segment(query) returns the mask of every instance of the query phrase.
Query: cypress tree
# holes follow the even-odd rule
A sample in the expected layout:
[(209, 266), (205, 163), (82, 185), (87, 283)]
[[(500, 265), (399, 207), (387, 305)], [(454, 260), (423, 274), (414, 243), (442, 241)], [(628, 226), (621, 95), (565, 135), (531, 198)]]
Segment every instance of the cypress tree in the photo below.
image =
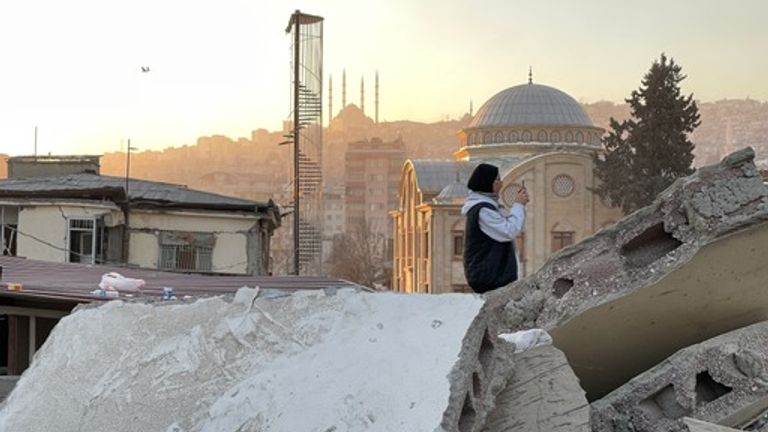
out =
[(659, 60), (655, 60), (643, 78), (639, 90), (634, 90), (626, 101), (630, 106), (631, 117), (621, 123), (611, 117), (609, 133), (603, 138), (604, 153), (595, 155), (594, 174), (602, 182), (594, 191), (603, 199), (607, 199), (614, 207), (620, 207), (627, 213), (651, 203), (657, 195), (678, 178), (693, 173), (692, 165), (694, 144), (689, 140), (689, 135), (700, 123), (698, 109), (692, 94), (683, 97), (679, 84), (686, 78), (681, 67), (662, 53)]

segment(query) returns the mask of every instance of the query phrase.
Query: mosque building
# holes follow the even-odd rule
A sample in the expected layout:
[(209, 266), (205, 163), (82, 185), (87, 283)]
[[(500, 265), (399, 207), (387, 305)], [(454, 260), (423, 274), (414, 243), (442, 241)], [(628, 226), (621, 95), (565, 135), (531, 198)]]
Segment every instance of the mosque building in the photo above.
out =
[(482, 161), (499, 167), (503, 185), (500, 195), (501, 205), (509, 207), (516, 192), (523, 185), (528, 189), (530, 197), (524, 231), (517, 240), (521, 277), (531, 274), (543, 265), (550, 255), (563, 247), (579, 241), (622, 217), (620, 209), (613, 208), (590, 191), (599, 181), (593, 176), (593, 154), (602, 150), (600, 138), (604, 130), (595, 126), (580, 104), (569, 95), (555, 88), (534, 83), (529, 75), (529, 82), (506, 89), (493, 96), (480, 108), (467, 127), (458, 132), (459, 147), (453, 160), (407, 160), (402, 168), (399, 191), (399, 208), (389, 213), (393, 218), (393, 290), (403, 292), (433, 293), (470, 291), (463, 273), (462, 261), (465, 220), (460, 211), (468, 192), (466, 182), (474, 167)]

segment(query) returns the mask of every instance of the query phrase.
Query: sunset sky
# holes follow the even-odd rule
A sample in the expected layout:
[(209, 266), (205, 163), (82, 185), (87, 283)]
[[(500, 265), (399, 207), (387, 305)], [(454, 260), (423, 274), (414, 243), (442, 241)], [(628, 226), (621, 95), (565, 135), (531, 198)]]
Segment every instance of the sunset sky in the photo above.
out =
[[(195, 143), (197, 136), (217, 134), (247, 138), (256, 127), (277, 130), (289, 115), (290, 41), (284, 30), (293, 9), (325, 17), (325, 79), (334, 76), (334, 110), (341, 108), (341, 73), (347, 68), (347, 102), (359, 103), (360, 77), (365, 75), (367, 112), (373, 117), (373, 82), (376, 69), (380, 75), (380, 121), (406, 119), (429, 122), (462, 116), (473, 98), (476, 109), (496, 92), (525, 81), (531, 64), (535, 82), (558, 87), (584, 103), (601, 100), (622, 101), (635, 88), (655, 57), (663, 51), (680, 63), (688, 77), (682, 89), (702, 101), (747, 97), (768, 101), (768, 2), (761, 0), (719, 1), (709, 0), (655, 0), (640, 2), (605, 0), (467, 0), (337, 0), (280, 2), (261, 0), (28, 0), (0, 2), (0, 38), (3, 42), (0, 76), (0, 152), (16, 155), (33, 153), (34, 127), (38, 126), (38, 154), (65, 154), (117, 152), (128, 137), (141, 151)], [(141, 73), (141, 66), (151, 67), (151, 73)]]

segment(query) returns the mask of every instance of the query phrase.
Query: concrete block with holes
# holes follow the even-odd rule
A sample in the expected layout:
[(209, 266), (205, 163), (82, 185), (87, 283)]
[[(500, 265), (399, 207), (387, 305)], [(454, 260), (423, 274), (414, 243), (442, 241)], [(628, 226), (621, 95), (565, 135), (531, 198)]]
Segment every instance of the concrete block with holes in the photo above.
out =
[(497, 331), (508, 332), (530, 328), (541, 328), (550, 332), (557, 348), (563, 351), (591, 401), (596, 401), (664, 360), (680, 349), (748, 325), (768, 320), (768, 292), (764, 288), (768, 275), (765, 259), (768, 254), (768, 190), (753, 162), (754, 152), (748, 148), (728, 156), (719, 164), (702, 168), (689, 177), (680, 179), (659, 195), (653, 203), (583, 241), (558, 252), (535, 275), (489, 294), (487, 308), (498, 313)]
[(768, 408), (768, 322), (762, 322), (733, 331), (683, 349), (592, 404), (592, 427), (595, 432), (644, 431), (687, 431), (684, 418), (688, 417), (742, 430), (759, 430), (752, 427), (759, 425), (760, 417)]

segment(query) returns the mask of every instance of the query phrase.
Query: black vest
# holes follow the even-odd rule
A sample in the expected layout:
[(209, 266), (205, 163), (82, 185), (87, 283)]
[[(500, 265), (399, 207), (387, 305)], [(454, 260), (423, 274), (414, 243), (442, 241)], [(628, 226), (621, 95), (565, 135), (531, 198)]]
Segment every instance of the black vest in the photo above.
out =
[(506, 242), (499, 242), (482, 232), (479, 223), (479, 216), (481, 208), (487, 208), (497, 211), (495, 207), (489, 203), (478, 203), (469, 210), (466, 215), (464, 251), (463, 260), (465, 276), (471, 288), (478, 293), (483, 293), (506, 285), (517, 280), (517, 266), (514, 241)]

